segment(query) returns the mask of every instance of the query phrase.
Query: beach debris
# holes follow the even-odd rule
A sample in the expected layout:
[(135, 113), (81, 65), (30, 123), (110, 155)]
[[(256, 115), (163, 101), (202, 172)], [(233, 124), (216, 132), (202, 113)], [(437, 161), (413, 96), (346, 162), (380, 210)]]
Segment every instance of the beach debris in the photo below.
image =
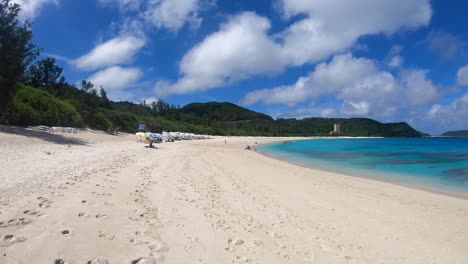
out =
[(82, 129), (69, 127), (51, 127), (43, 125), (40, 125), (36, 126), (28, 126), (29, 129), (39, 131), (59, 132), (68, 133), (72, 133), (77, 134), (79, 130), (83, 130)]
[(29, 126), (27, 127), (34, 130), (43, 131), (47, 131), (51, 130), (51, 127), (43, 125), (38, 125), (40, 126)]
[(69, 235), (70, 233), (70, 231), (68, 230), (63, 230), (60, 232), (64, 235)]

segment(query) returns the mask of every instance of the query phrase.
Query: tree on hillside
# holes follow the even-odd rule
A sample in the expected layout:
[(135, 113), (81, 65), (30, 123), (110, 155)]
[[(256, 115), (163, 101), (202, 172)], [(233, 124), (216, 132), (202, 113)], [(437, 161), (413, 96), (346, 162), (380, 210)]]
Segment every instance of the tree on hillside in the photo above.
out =
[(39, 53), (39, 49), (31, 41), (32, 37), (31, 24), (27, 21), (23, 23), (19, 22), (18, 17), (20, 10), (20, 6), (11, 2), (11, 0), (0, 0), (0, 112), (4, 112), (16, 93), (17, 89), (17, 82), (21, 79), (25, 69), (29, 63), (37, 57)]
[(100, 97), (105, 101), (109, 101), (108, 96), (107, 98), (107, 93), (101, 84), (100, 89)]
[(153, 110), (157, 115), (162, 116), (166, 116), (169, 111), (170, 107), (170, 105), (161, 99), (158, 99), (154, 105), (152, 105)]
[(104, 107), (109, 108), (111, 104), (110, 105), (110, 101), (107, 96), (107, 92), (105, 90), (102, 86), (101, 84), (100, 89), (100, 94), (101, 100), (104, 106)]
[[(30, 66), (26, 73), (25, 72), (24, 80), (30, 84), (35, 87), (43, 87), (52, 88), (54, 84), (56, 84), (58, 79), (62, 73), (63, 69), (55, 64), (55, 58), (47, 58), (42, 60), (38, 61)], [(60, 80), (61, 84), (65, 82), (64, 76)]]
[(149, 107), (151, 106), (147, 104), (145, 99), (140, 100), (138, 102), (140, 103), (138, 104), (144, 107)]
[(94, 87), (94, 84), (85, 80), (82, 80), (81, 85), (82, 85), (81, 89), (86, 92), (88, 93), (97, 94), (96, 90), (92, 87)]

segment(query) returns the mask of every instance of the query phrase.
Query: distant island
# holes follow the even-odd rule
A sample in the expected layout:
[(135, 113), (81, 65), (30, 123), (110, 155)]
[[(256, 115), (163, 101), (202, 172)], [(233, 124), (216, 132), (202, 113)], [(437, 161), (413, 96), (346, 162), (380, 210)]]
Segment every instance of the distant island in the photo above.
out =
[(450, 137), (468, 137), (468, 130), (460, 130), (456, 131), (448, 131), (442, 134), (441, 135), (441, 136)]

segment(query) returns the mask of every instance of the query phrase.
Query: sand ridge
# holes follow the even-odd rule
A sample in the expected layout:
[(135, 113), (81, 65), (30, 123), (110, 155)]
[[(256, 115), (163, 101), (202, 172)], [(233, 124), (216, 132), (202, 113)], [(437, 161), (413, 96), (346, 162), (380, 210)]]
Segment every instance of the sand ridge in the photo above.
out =
[(11, 129), (7, 133), (4, 128), (0, 130), (0, 154), (3, 161), (0, 170), (0, 263), (95, 263), (468, 263), (468, 202), (465, 200), (381, 182), (304, 168), (263, 156), (253, 151), (244, 150), (245, 145), (279, 140), (274, 138), (220, 137), (210, 140), (182, 141), (157, 145), (159, 149), (147, 149), (131, 135), (112, 136), (97, 132), (87, 131), (76, 134), (32, 135), (21, 129)]

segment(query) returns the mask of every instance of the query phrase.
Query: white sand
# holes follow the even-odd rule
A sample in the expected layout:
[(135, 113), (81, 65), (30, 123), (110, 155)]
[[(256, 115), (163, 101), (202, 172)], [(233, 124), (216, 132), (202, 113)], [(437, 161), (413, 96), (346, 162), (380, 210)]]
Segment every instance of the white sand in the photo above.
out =
[(94, 132), (74, 134), (34, 132), (0, 126), (0, 263), (88, 263), (108, 263), (158, 263), (435, 263), (468, 264), (468, 200), (423, 191), (368, 179), (352, 177), (304, 168), (266, 157), (255, 152), (243, 150), (245, 145), (278, 139), (218, 137), (212, 140), (186, 141), (156, 145), (160, 149), (147, 149), (132, 136), (112, 136)]

